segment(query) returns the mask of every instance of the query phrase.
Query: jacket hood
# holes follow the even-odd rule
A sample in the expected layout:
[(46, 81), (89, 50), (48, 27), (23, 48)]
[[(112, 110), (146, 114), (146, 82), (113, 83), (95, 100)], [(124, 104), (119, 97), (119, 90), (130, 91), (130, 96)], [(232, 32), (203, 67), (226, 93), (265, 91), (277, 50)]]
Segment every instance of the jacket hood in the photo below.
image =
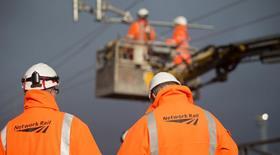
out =
[(35, 107), (45, 108), (49, 108), (55, 110), (59, 110), (59, 109), (55, 100), (54, 96), (52, 96), (49, 92), (42, 90), (30, 90), (26, 92), (24, 99), (24, 110)]
[(153, 103), (151, 104), (146, 112), (147, 113), (152, 111), (162, 104), (167, 103), (164, 101), (168, 101), (167, 102), (171, 100), (184, 99), (187, 101), (186, 104), (194, 104), (192, 93), (190, 89), (186, 86), (178, 85), (170, 85), (172, 86), (167, 86), (161, 90), (160, 90), (155, 99)]

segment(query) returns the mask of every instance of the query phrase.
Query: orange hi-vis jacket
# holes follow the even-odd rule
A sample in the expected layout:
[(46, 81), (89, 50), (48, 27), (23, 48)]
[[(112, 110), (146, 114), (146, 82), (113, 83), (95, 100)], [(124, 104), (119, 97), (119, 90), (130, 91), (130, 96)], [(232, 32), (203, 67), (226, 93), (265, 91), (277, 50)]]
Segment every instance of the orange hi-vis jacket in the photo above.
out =
[(183, 42), (189, 42), (191, 39), (189, 35), (187, 26), (181, 25), (176, 25), (173, 31), (172, 38), (175, 42), (177, 44), (181, 44)]
[(49, 92), (40, 90), (30, 90), (26, 92), (24, 100), (24, 112), (9, 122), (8, 123), (1, 132), (0, 145), (0, 155), (100, 155), (101, 153), (89, 129), (86, 124), (76, 117), (68, 113), (60, 112), (54, 97)]
[(175, 155), (238, 155), (238, 150), (235, 143), (227, 131), (219, 121), (209, 112), (195, 105), (192, 98), (192, 94), (189, 88), (184, 86), (173, 86), (167, 86), (161, 90), (152, 104), (148, 109), (146, 114), (141, 118), (130, 128), (118, 153), (118, 155)]
[(189, 35), (187, 26), (181, 25), (176, 25), (173, 31), (172, 38), (167, 39), (166, 43), (169, 45), (173, 45), (172, 44), (177, 46), (176, 50), (178, 53), (178, 55), (174, 57), (173, 63), (178, 65), (184, 62), (185, 62), (188, 64), (192, 63), (191, 62), (191, 56), (189, 50), (189, 45), (190, 37)]
[(138, 21), (133, 22), (129, 28), (127, 36), (132, 39), (138, 41), (142, 41), (146, 42), (147, 41), (151, 41), (155, 40), (156, 36), (156, 33), (153, 27), (149, 25), (148, 21), (143, 19), (136, 20)]

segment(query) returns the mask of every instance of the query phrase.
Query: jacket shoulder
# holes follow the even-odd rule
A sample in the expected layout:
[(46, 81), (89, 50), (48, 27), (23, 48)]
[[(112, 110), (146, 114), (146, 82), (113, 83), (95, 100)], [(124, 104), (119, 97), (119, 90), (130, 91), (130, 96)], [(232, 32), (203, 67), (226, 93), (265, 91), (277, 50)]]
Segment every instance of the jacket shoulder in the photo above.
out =
[[(128, 132), (130, 132), (134, 134), (134, 135), (138, 135), (140, 139), (144, 137), (142, 136), (147, 137), (145, 136), (148, 132), (148, 115), (146, 114), (144, 115), (140, 118), (140, 119), (136, 121), (134, 125), (130, 128), (129, 128)], [(143, 134), (145, 135), (142, 135)]]
[(71, 124), (72, 128), (78, 128), (78, 130), (88, 130), (88, 127), (86, 123), (84, 122), (78, 117), (77, 116), (70, 113), (64, 112), (64, 115), (67, 115), (68, 117), (72, 117), (72, 126)]
[(133, 22), (130, 26), (131, 29), (137, 29), (139, 27), (139, 23), (137, 22)]
[[(23, 113), (20, 114), (12, 118), (11, 120), (7, 121), (8, 122), (4, 125), (7, 126), (11, 124), (14, 124), (21, 120), (22, 120), (23, 115), (22, 117)], [(3, 128), (4, 128), (4, 127), (3, 126)]]

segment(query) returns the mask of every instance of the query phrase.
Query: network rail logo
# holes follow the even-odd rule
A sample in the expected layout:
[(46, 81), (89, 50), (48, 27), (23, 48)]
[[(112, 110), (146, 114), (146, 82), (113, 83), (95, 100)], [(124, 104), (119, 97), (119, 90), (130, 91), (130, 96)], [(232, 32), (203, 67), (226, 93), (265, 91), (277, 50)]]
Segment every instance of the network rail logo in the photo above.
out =
[(42, 133), (46, 133), (51, 123), (51, 120), (47, 120), (49, 121), (38, 121), (31, 123), (16, 125), (14, 126), (14, 130), (17, 132), (27, 132)]
[(180, 114), (176, 115), (164, 116), (163, 119), (162, 117), (163, 121), (167, 122), (178, 123), (184, 124), (197, 125), (199, 120), (199, 114)]

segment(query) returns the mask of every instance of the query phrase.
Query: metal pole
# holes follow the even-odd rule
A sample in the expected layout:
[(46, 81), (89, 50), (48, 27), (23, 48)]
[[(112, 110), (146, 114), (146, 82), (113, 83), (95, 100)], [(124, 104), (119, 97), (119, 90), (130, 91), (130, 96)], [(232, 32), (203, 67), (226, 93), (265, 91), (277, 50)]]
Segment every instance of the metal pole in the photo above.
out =
[[(264, 113), (264, 114), (257, 116), (257, 123), (259, 127), (260, 131), (260, 139), (263, 140), (263, 141), (268, 139), (267, 132), (267, 125), (268, 127), (267, 123), (268, 117), (269, 117), (267, 113)], [(267, 152), (268, 152), (268, 146), (265, 144), (264, 144), (260, 146), (262, 151)]]
[[(261, 136), (261, 140), (266, 140), (267, 138), (267, 121), (264, 121), (260, 127)], [(265, 144), (261, 146), (262, 151), (267, 152), (268, 150), (268, 146)]]

